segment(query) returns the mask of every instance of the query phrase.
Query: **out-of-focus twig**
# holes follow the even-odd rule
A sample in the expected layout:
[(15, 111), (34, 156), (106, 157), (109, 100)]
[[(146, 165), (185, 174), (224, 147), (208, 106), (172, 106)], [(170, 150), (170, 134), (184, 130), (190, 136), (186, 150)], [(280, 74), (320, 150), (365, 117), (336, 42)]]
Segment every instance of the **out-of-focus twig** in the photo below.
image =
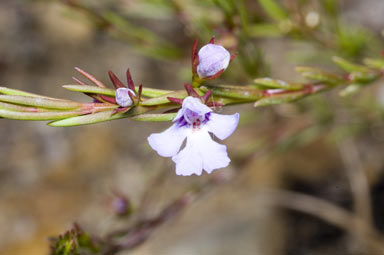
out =
[(160, 226), (179, 215), (182, 210), (193, 201), (196, 199), (196, 194), (191, 193), (187, 193), (172, 203), (161, 211), (159, 215), (151, 219), (139, 221), (132, 227), (128, 229), (124, 230), (117, 231), (112, 233), (108, 236), (109, 241), (106, 249), (103, 253), (103, 255), (112, 255), (122, 250), (129, 250), (134, 248), (138, 246), (148, 239), (152, 232)]
[[(367, 223), (365, 219), (354, 213), (348, 211), (325, 200), (308, 195), (288, 191), (278, 190), (260, 190), (256, 200), (271, 206), (279, 206), (285, 208), (294, 210), (311, 215), (342, 229), (364, 243), (369, 251), (377, 253), (384, 251), (383, 236), (373, 228), (371, 224)], [(108, 248), (102, 255), (113, 255), (120, 251), (133, 249), (145, 242), (156, 229), (166, 223), (174, 219), (194, 201), (223, 182), (222, 180), (208, 182), (202, 185), (200, 189), (186, 193), (166, 207), (155, 217), (151, 219), (139, 221), (130, 228), (114, 232), (107, 237)]]
[(161, 171), (160, 173), (159, 173), (152, 179), (143, 193), (141, 200), (138, 207), (137, 212), (141, 217), (146, 217), (150, 205), (153, 200), (153, 188), (161, 186), (166, 180), (169, 176), (168, 172)]
[(173, 59), (177, 59), (181, 57), (180, 49), (176, 46), (150, 30), (136, 24), (133, 24), (124, 17), (116, 12), (108, 9), (99, 9), (95, 8), (90, 5), (85, 3), (85, 1), (71, 0), (61, 0), (62, 3), (65, 4), (71, 8), (87, 15), (92, 22), (100, 29), (104, 30), (114, 37), (122, 41), (130, 43), (132, 49), (146, 56), (164, 60)]
[(189, 205), (197, 199), (206, 194), (218, 185), (223, 183), (228, 180), (227, 176), (216, 175), (212, 178), (202, 185), (198, 189), (194, 188), (187, 192), (167, 206), (155, 217), (148, 219), (140, 219), (131, 227), (112, 232), (107, 236), (105, 241), (106, 247), (102, 255), (113, 255), (123, 250), (130, 250), (140, 245), (148, 239), (152, 233), (154, 231), (161, 226), (170, 221), (175, 219)]
[(353, 196), (355, 210), (357, 215), (366, 221), (367, 224), (372, 224), (372, 214), (371, 203), (368, 180), (360, 157), (358, 149), (355, 143), (350, 139), (346, 139), (339, 144), (340, 155), (345, 166), (346, 173), (350, 183), (351, 189)]
[(357, 215), (330, 203), (331, 202), (308, 195), (288, 191), (268, 190), (260, 191), (260, 197), (261, 201), (269, 205), (278, 206), (290, 209), (311, 215), (319, 218), (331, 224), (340, 228), (356, 237), (364, 243), (370, 251), (368, 254), (383, 254), (384, 248), (384, 237), (369, 224), (364, 219)]

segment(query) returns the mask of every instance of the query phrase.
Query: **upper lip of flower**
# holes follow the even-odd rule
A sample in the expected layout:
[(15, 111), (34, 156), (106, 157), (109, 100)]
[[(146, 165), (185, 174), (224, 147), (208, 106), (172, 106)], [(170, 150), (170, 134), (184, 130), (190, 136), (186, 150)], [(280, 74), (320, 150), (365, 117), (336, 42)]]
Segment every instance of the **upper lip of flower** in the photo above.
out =
[(212, 109), (207, 106), (200, 101), (200, 99), (190, 96), (188, 97), (187, 97), (183, 100), (182, 107), (178, 112), (176, 116), (173, 121), (174, 122), (178, 120), (186, 114), (188, 110), (193, 112), (200, 116), (204, 116), (207, 113), (212, 112)]

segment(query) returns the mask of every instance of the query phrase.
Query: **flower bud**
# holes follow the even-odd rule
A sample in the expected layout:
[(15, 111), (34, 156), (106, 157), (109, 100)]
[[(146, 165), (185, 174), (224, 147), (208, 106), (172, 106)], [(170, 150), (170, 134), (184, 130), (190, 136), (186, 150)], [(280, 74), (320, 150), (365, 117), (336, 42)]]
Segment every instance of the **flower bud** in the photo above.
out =
[(121, 194), (115, 194), (115, 197), (112, 199), (111, 204), (111, 208), (116, 215), (120, 217), (129, 216), (132, 212), (132, 206), (130, 201), (128, 198)]
[(135, 95), (135, 94), (131, 89), (125, 88), (118, 88), (116, 91), (115, 97), (116, 101), (117, 104), (122, 107), (127, 107), (132, 105), (132, 100), (129, 94), (129, 92), (133, 94), (131, 95)]
[(197, 72), (200, 78), (204, 78), (212, 76), (216, 74), (223, 69), (225, 69), (228, 67), (230, 60), (230, 53), (223, 47), (219, 45), (211, 44), (211, 43), (204, 46), (199, 50), (198, 55), (199, 59), (199, 63), (197, 67)]

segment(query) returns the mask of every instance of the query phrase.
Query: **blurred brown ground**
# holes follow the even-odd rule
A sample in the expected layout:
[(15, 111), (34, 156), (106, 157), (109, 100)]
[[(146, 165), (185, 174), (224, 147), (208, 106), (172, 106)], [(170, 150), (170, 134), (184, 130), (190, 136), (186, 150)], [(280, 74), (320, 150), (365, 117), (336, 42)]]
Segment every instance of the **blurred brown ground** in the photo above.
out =
[[(15, 121), (0, 119), (0, 254), (9, 255), (48, 254), (48, 237), (56, 236), (71, 227), (73, 222), (78, 222), (90, 233), (102, 235), (123, 222), (114, 220), (106, 204), (114, 190), (121, 191), (132, 199), (133, 204), (137, 203), (153, 177), (162, 172), (169, 172), (167, 180), (154, 189), (154, 200), (162, 204), (178, 196), (190, 183), (205, 180), (208, 176), (184, 178), (174, 176), (172, 160), (159, 158), (147, 145), (146, 138), (150, 133), (164, 129), (168, 124), (139, 123), (127, 120), (122, 120), (82, 127), (60, 128), (47, 127), (44, 123)], [(236, 168), (244, 168), (242, 176), (234, 181), (219, 188), (186, 210), (181, 217), (161, 228), (148, 243), (136, 250), (136, 254), (287, 254), (287, 245), (294, 232), (285, 214), (277, 210), (261, 207), (254, 199), (259, 188), (291, 187), (307, 191), (312, 188), (315, 194), (350, 207), (349, 186), (345, 180), (343, 166), (337, 150), (319, 138), (307, 146), (289, 152), (271, 156), (247, 154), (245, 159), (242, 154), (242, 146), (266, 133), (264, 129), (273, 126), (272, 109), (254, 109), (250, 106), (232, 107), (228, 112), (240, 111), (248, 116), (260, 115), (265, 122), (255, 128), (256, 119), (245, 122), (227, 142), (230, 153), (236, 157), (232, 165), (226, 171), (231, 172)], [(166, 64), (148, 59), (134, 53), (127, 44), (115, 40), (94, 30), (88, 23), (68, 18), (66, 8), (57, 3), (10, 1), (0, 1), (0, 85), (56, 97), (88, 100), (84, 97), (61, 89), (60, 85), (72, 83), (71, 76), (76, 75), (73, 66), (79, 66), (107, 83), (107, 70), (113, 70), (122, 78), (126, 68), (130, 67), (134, 80), (150, 87), (167, 88), (178, 88), (184, 82), (173, 74), (178, 72), (181, 65), (188, 66), (188, 61)], [(371, 183), (377, 183), (383, 167), (383, 141), (365, 140), (365, 153), (372, 164), (367, 167)], [(376, 5), (371, 6), (355, 0), (354, 6), (345, 14), (354, 18), (361, 15), (361, 22), (375, 28), (382, 25), (371, 14), (384, 9), (380, 1), (366, 1)], [(282, 45), (271, 42), (266, 47), (268, 60), (279, 63), (283, 50)], [(300, 122), (305, 128), (306, 116), (289, 117), (278, 123), (300, 130)], [(286, 65), (273, 72), (277, 77), (293, 80), (292, 74), (293, 66)], [(289, 114), (291, 106), (274, 107), (274, 112)], [(332, 247), (344, 246), (345, 240), (327, 242)], [(322, 224), (307, 224), (309, 234)], [(370, 88), (366, 93), (372, 93), (376, 88)], [(330, 247), (322, 246), (319, 251), (326, 250)]]

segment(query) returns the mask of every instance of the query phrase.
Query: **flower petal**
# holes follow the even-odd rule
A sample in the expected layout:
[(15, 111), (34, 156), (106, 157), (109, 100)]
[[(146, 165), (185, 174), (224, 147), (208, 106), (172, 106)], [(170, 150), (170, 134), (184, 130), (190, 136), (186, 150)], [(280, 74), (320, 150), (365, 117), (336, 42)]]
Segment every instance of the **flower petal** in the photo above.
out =
[(202, 174), (203, 166), (202, 159), (200, 155), (199, 148), (199, 146), (191, 136), (187, 137), (187, 142), (186, 146), (182, 151), (181, 149), (180, 153), (172, 157), (172, 159), (176, 164), (176, 174), (178, 175), (187, 176), (194, 175), (192, 174), (200, 175)]
[(239, 115), (238, 113), (231, 115), (224, 115), (213, 113), (211, 113), (210, 118), (210, 119), (206, 124), (208, 128), (208, 130), (214, 134), (217, 137), (222, 140), (226, 139), (228, 137), (233, 133), (236, 128), (238, 124), (239, 119)]
[(174, 120), (173, 121), (179, 120), (178, 119), (182, 116), (183, 116), (186, 110), (188, 109), (193, 112), (197, 113), (198, 115), (202, 116), (209, 112), (212, 112), (212, 108), (211, 110), (207, 105), (203, 104), (199, 98), (191, 97), (193, 96), (188, 96), (183, 100), (182, 109), (179, 110)]
[(213, 170), (226, 167), (228, 166), (231, 160), (229, 158), (227, 153), (226, 146), (218, 143), (212, 140), (211, 136), (207, 132), (205, 137), (203, 141), (204, 142), (199, 145), (201, 155), (203, 162), (203, 168), (206, 172), (210, 174)]
[(150, 145), (160, 156), (167, 157), (171, 157), (177, 154), (183, 142), (187, 135), (190, 130), (185, 127), (178, 127), (176, 122), (171, 127), (160, 133), (151, 134), (147, 139)]
[(186, 147), (177, 155), (172, 158), (176, 165), (176, 174), (181, 175), (188, 176), (194, 174), (201, 175), (203, 168), (207, 173), (211, 173), (214, 169), (222, 168), (228, 166), (230, 160), (228, 157), (226, 150), (226, 146), (219, 144), (212, 140), (211, 136), (209, 135), (208, 130), (204, 128), (198, 131), (194, 131), (188, 134)]
[(176, 122), (178, 120), (184, 115), (185, 109), (182, 108), (179, 110), (178, 111), (175, 118), (174, 117), (173, 122)]

